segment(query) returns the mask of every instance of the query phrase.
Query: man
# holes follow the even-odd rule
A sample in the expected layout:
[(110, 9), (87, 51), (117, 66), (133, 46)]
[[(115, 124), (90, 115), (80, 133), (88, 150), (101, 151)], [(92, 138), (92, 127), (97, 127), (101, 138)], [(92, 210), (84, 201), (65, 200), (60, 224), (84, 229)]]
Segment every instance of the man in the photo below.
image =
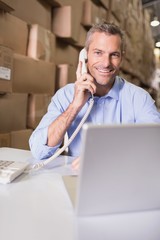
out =
[[(75, 83), (67, 85), (61, 89), (54, 95), (48, 108), (48, 111), (39, 124), (33, 133), (30, 139), (30, 146), (33, 156), (39, 159), (47, 158), (54, 154), (54, 153), (62, 143), (66, 131), (70, 137), (83, 117), (88, 107), (91, 94), (94, 95), (94, 105), (88, 118), (87, 117), (87, 122), (91, 122), (95, 124), (100, 124), (139, 123), (160, 123), (160, 114), (156, 108), (153, 100), (149, 94), (145, 90), (130, 83), (118, 76), (119, 69), (121, 64), (124, 53), (124, 36), (121, 30), (117, 26), (103, 22), (92, 27), (89, 31), (87, 35), (85, 47), (88, 59), (87, 62), (88, 73), (82, 73), (82, 62), (79, 62), (77, 69), (77, 80)], [(81, 134), (81, 130), (69, 146), (69, 155), (77, 157), (80, 156)], [(79, 159), (74, 162), (72, 167), (77, 168), (79, 165)]]

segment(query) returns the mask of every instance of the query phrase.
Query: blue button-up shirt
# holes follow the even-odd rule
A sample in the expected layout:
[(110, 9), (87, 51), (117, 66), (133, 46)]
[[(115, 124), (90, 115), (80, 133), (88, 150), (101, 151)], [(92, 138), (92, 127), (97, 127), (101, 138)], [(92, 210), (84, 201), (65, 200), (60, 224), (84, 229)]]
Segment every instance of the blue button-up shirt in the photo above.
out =
[[(116, 124), (139, 123), (160, 123), (160, 114), (157, 110), (154, 101), (151, 97), (148, 92), (143, 89), (128, 82), (117, 76), (114, 84), (112, 88), (105, 96), (101, 97), (94, 97), (94, 104), (92, 109), (86, 122), (90, 122), (94, 124)], [(31, 151), (34, 157), (38, 159), (44, 159), (52, 156), (57, 149), (60, 145), (60, 144), (54, 147), (47, 147), (47, 134), (49, 125), (63, 112), (65, 111), (73, 99), (74, 93), (74, 82), (73, 84), (69, 84), (57, 91), (57, 93), (53, 96), (47, 112), (42, 119), (37, 127), (32, 134), (29, 141)], [(80, 152), (81, 140), (81, 130), (69, 146), (69, 155), (74, 156), (79, 156)], [(68, 130), (68, 137), (70, 137), (76, 128), (86, 112), (89, 105), (89, 100), (80, 111), (77, 116)]]

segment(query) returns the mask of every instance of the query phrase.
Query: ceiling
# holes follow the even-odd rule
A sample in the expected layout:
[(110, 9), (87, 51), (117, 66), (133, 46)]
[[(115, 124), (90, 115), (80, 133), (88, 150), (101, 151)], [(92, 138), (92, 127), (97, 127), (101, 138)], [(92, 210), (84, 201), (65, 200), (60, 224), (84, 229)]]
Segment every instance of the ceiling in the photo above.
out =
[[(147, 8), (149, 11), (151, 15), (151, 19), (154, 19), (152, 18), (157, 17), (160, 22), (160, 0), (141, 0), (143, 5), (143, 8)], [(151, 27), (152, 29), (153, 36), (155, 40), (155, 42), (160, 41), (160, 25), (156, 27)]]

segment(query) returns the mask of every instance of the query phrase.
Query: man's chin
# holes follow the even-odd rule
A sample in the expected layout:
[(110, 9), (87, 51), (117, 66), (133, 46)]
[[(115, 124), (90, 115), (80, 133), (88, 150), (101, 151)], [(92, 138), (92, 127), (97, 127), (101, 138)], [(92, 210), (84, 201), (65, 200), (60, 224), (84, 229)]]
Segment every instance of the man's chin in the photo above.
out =
[(96, 85), (100, 85), (104, 86), (114, 82), (116, 75), (109, 77), (104, 76), (106, 77), (99, 77), (95, 79), (95, 83)]

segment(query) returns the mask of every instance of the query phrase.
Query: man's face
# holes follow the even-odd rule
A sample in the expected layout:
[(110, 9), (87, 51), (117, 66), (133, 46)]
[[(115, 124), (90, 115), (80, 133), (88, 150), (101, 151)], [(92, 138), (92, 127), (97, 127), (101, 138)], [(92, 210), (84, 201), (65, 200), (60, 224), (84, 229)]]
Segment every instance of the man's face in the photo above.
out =
[(121, 43), (121, 39), (119, 35), (107, 35), (104, 33), (96, 32), (92, 35), (92, 39), (88, 50), (88, 64), (87, 62), (88, 69), (90, 73), (95, 79), (99, 86), (100, 85), (105, 86), (109, 86), (113, 84), (115, 77), (118, 73), (120, 65), (122, 60)]

